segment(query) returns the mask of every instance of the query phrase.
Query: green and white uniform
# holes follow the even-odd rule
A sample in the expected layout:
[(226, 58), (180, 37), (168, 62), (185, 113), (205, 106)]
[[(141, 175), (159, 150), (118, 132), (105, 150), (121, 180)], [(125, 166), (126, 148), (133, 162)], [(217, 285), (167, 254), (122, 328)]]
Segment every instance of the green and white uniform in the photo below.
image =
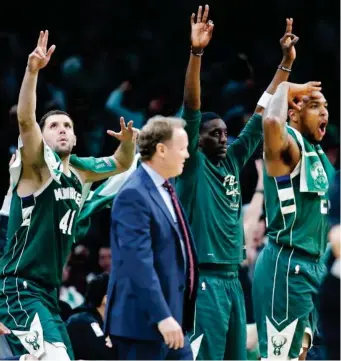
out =
[(312, 335), (316, 326), (316, 299), (321, 281), (325, 271), (325, 267), (322, 256), (325, 252), (329, 227), (328, 214), (328, 179), (333, 179), (334, 170), (327, 157), (323, 152), (319, 145), (315, 146), (311, 144), (292, 128), (288, 127), (288, 132), (295, 139), (301, 150), (302, 159), (291, 174), (279, 177), (269, 177), (264, 171), (264, 179), (265, 201), (269, 242), (257, 260), (254, 277), (253, 295), (255, 316), (257, 324), (260, 349), (262, 358), (283, 360), (298, 358), (301, 349), (304, 333)]
[(182, 116), (187, 122), (186, 129), (188, 136), (190, 158), (186, 161), (183, 173), (176, 180), (177, 193), (188, 217), (194, 237), (198, 254), (199, 264), (199, 282), (196, 306), (196, 312), (194, 332), (191, 336), (192, 347), (198, 359), (213, 359), (217, 360), (228, 359), (246, 359), (246, 318), (243, 292), (238, 277), (239, 265), (245, 257), (244, 233), (241, 212), (241, 192), (239, 178), (241, 170), (251, 156), (262, 139), (262, 119), (260, 115), (254, 114), (236, 141), (228, 147), (226, 159), (222, 160), (218, 166), (213, 165), (198, 147), (199, 143), (199, 131), (201, 119), (201, 112), (189, 110), (185, 108)]
[[(28, 352), (38, 357), (44, 353), (44, 341), (48, 342), (57, 347), (66, 347), (71, 359), (73, 359), (72, 348), (64, 324), (59, 316), (58, 297), (58, 287), (60, 286), (63, 267), (71, 250), (75, 237), (76, 223), (83, 200), (82, 194), (83, 186), (76, 172), (72, 167), (69, 175), (65, 175), (62, 171), (62, 164), (57, 155), (45, 145), (44, 154), (51, 176), (42, 188), (30, 196), (21, 198), (17, 195), (17, 186), (20, 175), (21, 162), (19, 151), (11, 173), (14, 186), (9, 218), (7, 242), (4, 254), (0, 261), (0, 320), (13, 332), (7, 338), (14, 355), (20, 355)], [(115, 170), (115, 163), (109, 159), (81, 158), (72, 155), (73, 164), (80, 168), (103, 172)]]

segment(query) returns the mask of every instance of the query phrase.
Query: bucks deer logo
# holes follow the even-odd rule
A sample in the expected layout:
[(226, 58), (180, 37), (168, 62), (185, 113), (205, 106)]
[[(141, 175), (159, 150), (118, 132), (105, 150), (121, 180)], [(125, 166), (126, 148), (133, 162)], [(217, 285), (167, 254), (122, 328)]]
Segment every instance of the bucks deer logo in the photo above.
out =
[(287, 341), (286, 337), (285, 337), (281, 335), (276, 335), (271, 337), (271, 341), (274, 348), (273, 354), (276, 356), (280, 356), (281, 354), (281, 350), (283, 346), (284, 346)]
[(38, 331), (34, 331), (34, 335), (31, 334), (25, 337), (25, 342), (30, 345), (32, 346), (35, 351), (39, 349), (40, 347), (39, 343), (38, 342), (39, 333)]

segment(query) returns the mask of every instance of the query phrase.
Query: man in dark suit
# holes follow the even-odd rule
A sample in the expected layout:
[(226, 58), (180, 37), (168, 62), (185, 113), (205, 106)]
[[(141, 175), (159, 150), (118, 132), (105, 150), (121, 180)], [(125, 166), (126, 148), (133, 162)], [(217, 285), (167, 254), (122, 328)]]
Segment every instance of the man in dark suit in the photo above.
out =
[(182, 173), (185, 160), (189, 157), (187, 149), (188, 141), (184, 127), (185, 123), (182, 119), (157, 116), (151, 119), (142, 129), (139, 136), (139, 145), (142, 164), (128, 179), (115, 198), (112, 210), (111, 239), (112, 255), (112, 266), (107, 294), (108, 298), (105, 321), (105, 331), (110, 334), (113, 342), (117, 347), (119, 359), (176, 359), (180, 360), (194, 359), (186, 332), (192, 330), (197, 283), (197, 265), (194, 245), (188, 224), (170, 179)]

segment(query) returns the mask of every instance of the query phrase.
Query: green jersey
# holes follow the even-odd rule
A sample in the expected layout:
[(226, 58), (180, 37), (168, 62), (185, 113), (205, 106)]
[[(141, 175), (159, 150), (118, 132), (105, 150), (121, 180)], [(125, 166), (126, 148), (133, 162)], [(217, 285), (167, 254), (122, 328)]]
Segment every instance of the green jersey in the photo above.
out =
[(244, 236), (241, 212), (241, 192), (239, 178), (242, 168), (258, 146), (262, 138), (262, 119), (260, 115), (254, 114), (236, 141), (228, 146), (226, 159), (220, 162), (219, 166), (214, 165), (199, 149), (199, 132), (201, 117), (201, 111), (192, 111), (185, 108), (182, 116), (187, 122), (186, 129), (188, 136), (189, 144), (188, 149), (190, 157), (186, 162), (182, 175), (177, 178), (176, 183), (177, 192), (189, 220), (198, 252), (199, 263), (234, 264), (239, 264), (245, 256), (244, 247)]
[(62, 173), (58, 182), (51, 177), (41, 189), (27, 197), (20, 198), (14, 188), (11, 204), (8, 227), (8, 239), (5, 252), (0, 261), (1, 277), (19, 277), (31, 280), (49, 287), (56, 287), (60, 285), (61, 281), (62, 270), (69, 254), (74, 240), (76, 225), (76, 220), (79, 212), (82, 199), (82, 184), (80, 179), (72, 172), (69, 177)]
[[(329, 205), (328, 192), (305, 191), (301, 192), (302, 172), (302, 158), (291, 174), (278, 177), (270, 177), (264, 170), (264, 181), (265, 205), (267, 218), (268, 240), (281, 244), (300, 249), (314, 256), (320, 256), (325, 252), (327, 241), (327, 236), (329, 229), (329, 221), (328, 217)], [(328, 179), (331, 181), (334, 175), (334, 169), (328, 159), (319, 146), (315, 146), (311, 144), (300, 135), (301, 141), (296, 136), (297, 132), (288, 126), (288, 131), (296, 141), (301, 150), (301, 158), (314, 156), (322, 160), (312, 164), (309, 173), (314, 174), (314, 168), (321, 171), (320, 166), (316, 167), (315, 164), (321, 164)], [(302, 151), (302, 140), (306, 145)], [(327, 183), (325, 179), (321, 184)], [(310, 151), (307, 153), (307, 145)]]

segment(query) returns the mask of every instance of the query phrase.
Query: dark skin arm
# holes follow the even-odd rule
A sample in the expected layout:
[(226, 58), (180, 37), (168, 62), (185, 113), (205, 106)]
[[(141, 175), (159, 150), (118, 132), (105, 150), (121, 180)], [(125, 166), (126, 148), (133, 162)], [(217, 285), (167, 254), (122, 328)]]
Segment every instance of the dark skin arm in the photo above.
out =
[[(296, 35), (292, 34), (292, 30), (293, 20), (291, 17), (290, 19), (286, 19), (286, 28), (284, 36), (280, 40), (280, 44), (282, 49), (283, 55), (282, 61), (281, 61), (280, 65), (286, 68), (291, 69), (293, 63), (296, 58), (296, 54), (295, 45), (299, 39)], [(266, 92), (270, 94), (274, 94), (278, 86), (283, 82), (288, 80), (290, 73), (282, 69), (278, 69), (275, 74), (274, 77), (266, 90)], [(264, 108), (257, 104), (255, 111), (255, 113), (263, 115), (264, 111)]]
[[(200, 81), (201, 56), (196, 56), (191, 53), (185, 79), (184, 98), (184, 106), (193, 110), (199, 110), (201, 106), (200, 100), (201, 96)], [(204, 12), (202, 15), (202, 6), (199, 6), (197, 14), (197, 19), (195, 23), (195, 13), (191, 14), (191, 44), (193, 52), (200, 53), (209, 43), (211, 39), (214, 26), (212, 21), (208, 21), (209, 8), (206, 4)]]
[(278, 87), (275, 93), (271, 99), (267, 108), (263, 116), (264, 146), (265, 158), (265, 164), (268, 175), (275, 177), (290, 174), (301, 159), (301, 152), (295, 140), (287, 133), (286, 123), (288, 111), (288, 105), (298, 110), (300, 109), (293, 99), (301, 99), (305, 96), (313, 96), (315, 91), (321, 91), (320, 82), (309, 82), (305, 84), (297, 84), (286, 82), (282, 82)]

